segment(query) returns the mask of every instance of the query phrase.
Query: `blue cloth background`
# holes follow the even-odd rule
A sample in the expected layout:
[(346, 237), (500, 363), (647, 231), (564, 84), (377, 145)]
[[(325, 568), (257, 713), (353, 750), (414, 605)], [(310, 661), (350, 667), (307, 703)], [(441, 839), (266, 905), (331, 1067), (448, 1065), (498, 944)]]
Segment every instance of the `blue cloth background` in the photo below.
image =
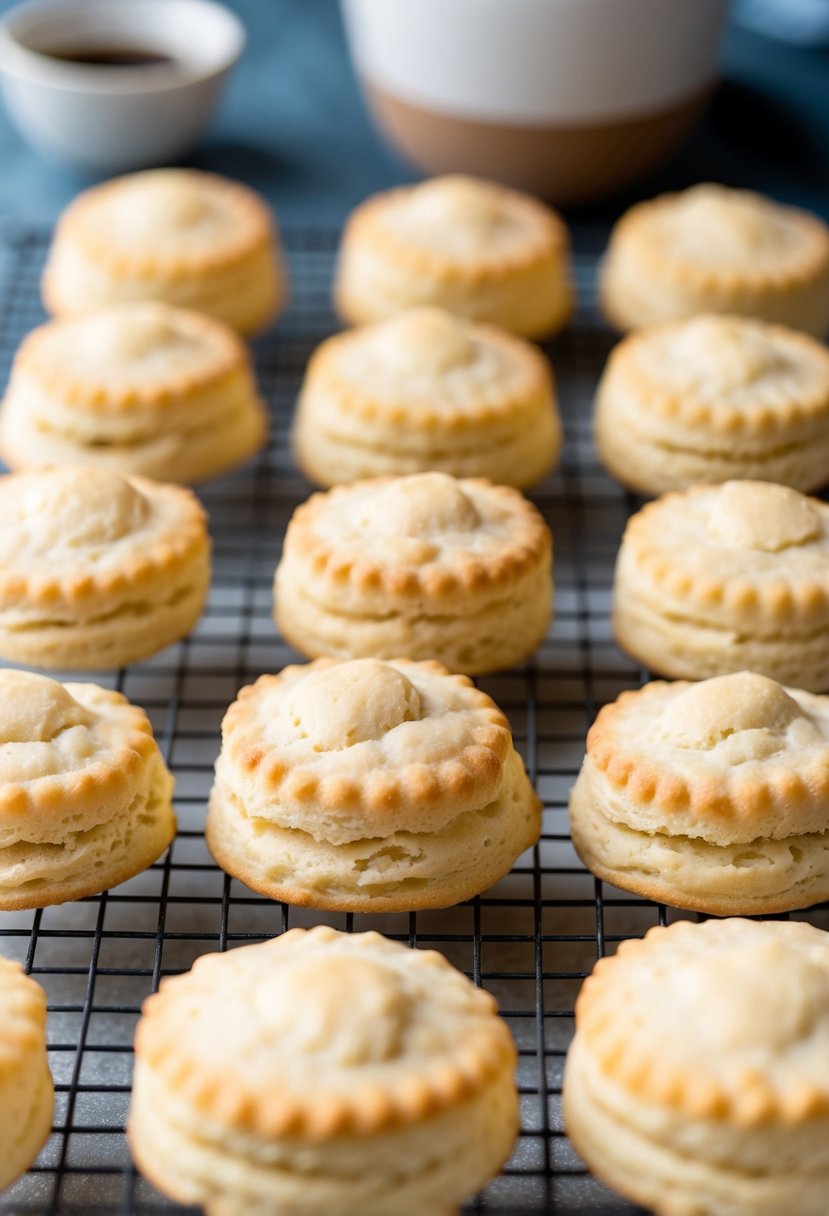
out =
[[(265, 193), (285, 222), (339, 224), (348, 210), (368, 193), (411, 178), (413, 173), (382, 146), (369, 124), (348, 59), (336, 0), (226, 0), (241, 16), (248, 29), (248, 45), (213, 124), (191, 163), (241, 178)], [(632, 199), (705, 178), (754, 187), (829, 215), (829, 52), (788, 46), (739, 29), (729, 30), (724, 49), (724, 80), (702, 125), (671, 163), (631, 191), (589, 211), (568, 215), (573, 224), (609, 220)], [(0, 216), (48, 223), (87, 180), (35, 156), (0, 113)], [(0, 12), (11, 6), (10, 0), (0, 0)]]

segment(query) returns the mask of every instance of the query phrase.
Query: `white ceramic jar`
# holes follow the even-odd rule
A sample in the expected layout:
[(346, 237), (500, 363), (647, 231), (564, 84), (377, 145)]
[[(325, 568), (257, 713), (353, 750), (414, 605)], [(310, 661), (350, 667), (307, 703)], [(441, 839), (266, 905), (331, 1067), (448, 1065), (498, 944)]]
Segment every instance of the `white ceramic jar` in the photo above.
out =
[(342, 0), (353, 59), (377, 124), (404, 153), (429, 172), (465, 171), (496, 178), (564, 203), (593, 198), (631, 181), (668, 154), (696, 122), (716, 80), (719, 43), (729, 0)]

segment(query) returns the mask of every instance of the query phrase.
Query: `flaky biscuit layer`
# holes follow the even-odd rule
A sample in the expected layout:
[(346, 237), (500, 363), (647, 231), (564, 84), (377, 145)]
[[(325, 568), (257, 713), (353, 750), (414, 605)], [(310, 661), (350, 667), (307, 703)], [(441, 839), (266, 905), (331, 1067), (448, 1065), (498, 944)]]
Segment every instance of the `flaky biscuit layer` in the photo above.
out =
[(678, 194), (667, 194), (633, 207), (616, 223), (601, 271), (601, 304), (606, 317), (619, 329), (626, 330), (708, 312), (752, 316), (786, 324), (822, 339), (829, 327), (829, 228), (815, 215), (776, 203), (760, 195), (704, 183)]
[(504, 785), (488, 804), (458, 813), (446, 827), (432, 832), (401, 828), (380, 834), (376, 825), (366, 821), (362, 832), (379, 834), (335, 844), (308, 831), (286, 827), (251, 813), (226, 778), (218, 777), (210, 796), (205, 838), (212, 855), (225, 870), (262, 895), (294, 905), (354, 912), (392, 912), (452, 906), (489, 889), (510, 871), (517, 858), (538, 840), (540, 803), (532, 792), (521, 758), (515, 753), (507, 760)]
[(127, 175), (92, 188), (79, 195), (60, 218), (43, 276), (42, 293), (46, 309), (55, 316), (74, 316), (119, 302), (155, 299), (208, 313), (243, 333), (252, 333), (266, 326), (284, 305), (288, 288), (274, 220), (260, 196), (238, 183), (196, 170), (165, 169)]
[(482, 891), (509, 871), (517, 856), (538, 839), (540, 807), (512, 741), (506, 720), (488, 696), (435, 662), (359, 660), (345, 663), (322, 659), (303, 667), (290, 667), (243, 690), (226, 715), (206, 827), (208, 845), (216, 860), (229, 872), (268, 897), (319, 907), (368, 911), (445, 906)]
[(99, 892), (139, 873), (159, 857), (174, 836), (175, 824), (171, 801), (173, 782), (163, 762), (146, 715), (119, 693), (90, 684), (62, 684), (43, 676), (8, 669), (0, 673), (3, 710), (0, 714), (0, 907), (7, 910), (47, 906)]
[(454, 669), (474, 674), (521, 662), (541, 642), (550, 620), (552, 544), (549, 531), (538, 511), (515, 490), (473, 479), (457, 481), (443, 474), (433, 473), (359, 483), (313, 496), (295, 512), (287, 530), (283, 556), (275, 576), (275, 616), (281, 631), (295, 647), (310, 655), (436, 657)]
[(604, 465), (624, 484), (650, 494), (685, 488), (695, 482), (716, 483), (738, 477), (781, 482), (803, 491), (825, 484), (829, 459), (829, 352), (806, 335), (750, 318), (703, 316), (647, 328), (628, 337), (613, 350), (598, 389), (594, 420), (597, 445)]
[(31, 1165), (51, 1130), (54, 1099), (46, 1052), (46, 996), (40, 985), (24, 974), (20, 964), (0, 957), (0, 1191), (9, 1185)]
[(829, 658), (829, 508), (786, 487), (752, 481), (732, 481), (716, 487), (694, 487), (683, 493), (666, 494), (629, 519), (617, 561), (614, 586), (614, 628), (618, 642), (655, 672), (671, 676), (701, 678), (736, 670), (754, 670), (786, 684), (817, 691), (824, 687)]
[(7, 463), (15, 469), (81, 463), (185, 483), (215, 476), (250, 456), (264, 442), (267, 415), (256, 390), (248, 353), (233, 331), (206, 316), (155, 302), (140, 302), (115, 306), (90, 315), (52, 322), (29, 334), (16, 355), (10, 382), (0, 410), (0, 448)]
[(451, 176), (374, 195), (353, 212), (344, 230), (334, 294), (339, 314), (350, 324), (378, 320), (418, 305), (434, 305), (471, 318), (490, 322), (530, 338), (554, 332), (568, 321), (573, 305), (566, 227), (555, 213), (528, 196), (477, 179)]
[(379, 475), (399, 475), (434, 470), (461, 476), (482, 476), (521, 488), (538, 480), (552, 468), (561, 444), (561, 431), (550, 365), (535, 347), (497, 328), (469, 322), (440, 309), (417, 308), (389, 320), (342, 333), (325, 341), (312, 356), (301, 392), (293, 429), (293, 444), (300, 466), (315, 480), (328, 486)]

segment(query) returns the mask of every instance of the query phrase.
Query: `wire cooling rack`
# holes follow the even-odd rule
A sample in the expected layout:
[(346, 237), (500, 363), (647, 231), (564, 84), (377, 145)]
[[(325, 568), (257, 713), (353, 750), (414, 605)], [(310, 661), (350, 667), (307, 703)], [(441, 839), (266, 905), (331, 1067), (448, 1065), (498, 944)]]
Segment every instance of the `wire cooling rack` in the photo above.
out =
[[(612, 342), (595, 309), (596, 239), (584, 240), (574, 259), (580, 306), (573, 326), (551, 345), (567, 439), (562, 468), (532, 495), (555, 531), (555, 623), (543, 647), (528, 666), (480, 681), (507, 713), (545, 807), (541, 843), (518, 861), (513, 873), (484, 896), (451, 910), (403, 915), (324, 915), (266, 901), (225, 876), (205, 852), (202, 823), (223, 713), (241, 685), (296, 658), (276, 635), (271, 616), (271, 581), (289, 515), (311, 490), (292, 466), (286, 443), (290, 417), (305, 364), (315, 345), (338, 327), (328, 305), (336, 239), (332, 232), (296, 231), (285, 234), (295, 293), (289, 313), (256, 349), (259, 378), (273, 415), (272, 442), (255, 465), (210, 486), (203, 495), (215, 544), (215, 572), (207, 611), (191, 638), (146, 662), (96, 680), (116, 686), (149, 712), (161, 747), (176, 776), (179, 832), (169, 854), (150, 870), (109, 894), (32, 914), (0, 914), (0, 952), (20, 959), (48, 992), (50, 1060), (57, 1092), (54, 1132), (32, 1171), (0, 1198), (1, 1216), (137, 1216), (184, 1211), (167, 1202), (134, 1172), (123, 1132), (129, 1098), (134, 1028), (142, 1002), (163, 976), (187, 969), (200, 954), (267, 938), (292, 926), (326, 922), (347, 930), (374, 928), (414, 946), (434, 947), (496, 995), (518, 1045), (523, 1131), (507, 1168), (467, 1210), (475, 1213), (628, 1216), (635, 1211), (590, 1178), (563, 1134), (559, 1091), (576, 993), (598, 956), (667, 917), (664, 908), (626, 895), (596, 881), (578, 864), (567, 834), (566, 799), (582, 757), (585, 733), (598, 707), (644, 675), (614, 648), (608, 624), (612, 565), (627, 514), (635, 504), (598, 468), (590, 438), (590, 410), (595, 383)], [(37, 287), (46, 241), (44, 233), (23, 231), (6, 236), (0, 293), (0, 360), (5, 370), (22, 335), (42, 320)]]

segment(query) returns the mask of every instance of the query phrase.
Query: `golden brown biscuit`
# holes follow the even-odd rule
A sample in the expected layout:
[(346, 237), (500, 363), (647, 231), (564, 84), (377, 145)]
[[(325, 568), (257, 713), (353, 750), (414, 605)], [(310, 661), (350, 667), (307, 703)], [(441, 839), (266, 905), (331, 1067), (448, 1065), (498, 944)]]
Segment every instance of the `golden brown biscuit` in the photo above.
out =
[(587, 738), (587, 753), (570, 799), (571, 836), (577, 853), (594, 874), (623, 889), (682, 908), (719, 915), (752, 915), (788, 911), (829, 899), (829, 698), (785, 688), (763, 676), (746, 672), (713, 678), (696, 684), (656, 682), (624, 694), (601, 711)]
[(288, 289), (274, 218), (263, 200), (249, 188), (223, 177), (190, 169), (155, 169), (120, 177), (86, 190), (76, 198), (60, 217), (43, 275), (42, 290), (45, 309), (56, 317), (75, 316), (127, 301), (156, 300), (206, 313), (247, 336), (269, 325), (285, 305)]
[(0, 413), (0, 451), (13, 469), (83, 463), (185, 484), (217, 476), (249, 458), (265, 441), (267, 426), (266, 410), (258, 396), (247, 350), (230, 328), (201, 314), (152, 301), (122, 304), (91, 314), (52, 322), (32, 332), (18, 350)]
[(157, 746), (147, 716), (119, 693), (90, 684), (63, 684), (44, 676), (13, 670), (0, 670), (0, 910), (44, 907), (92, 895), (123, 882), (149, 867), (167, 848), (176, 830), (171, 800), (174, 784)]
[(829, 228), (815, 215), (777, 203), (759, 194), (703, 183), (678, 194), (666, 194), (632, 207), (615, 225), (601, 271), (600, 296), (603, 313), (617, 329), (626, 330), (705, 313), (738, 314), (778, 322), (823, 339), (829, 327)]
[(48, 1137), (52, 1124), (54, 1089), (47, 1061), (46, 1042), (46, 996), (41, 986), (24, 973), (19, 963), (0, 957), (0, 1192), (29, 1168)]
[(487, 695), (436, 662), (319, 659), (305, 667), (291, 666), (242, 690), (226, 714), (205, 831), (210, 852), (224, 869), (256, 891), (274, 899), (318, 908), (363, 912), (403, 911), (452, 905), (483, 892), (508, 873), (517, 857), (538, 840), (540, 806), (512, 740), (507, 720)]
[(459, 481), (439, 472), (361, 482), (314, 495), (296, 510), (288, 527), (282, 558), (275, 575), (275, 617), (280, 630), (289, 643), (308, 656), (437, 659), (452, 670), (474, 675), (523, 662), (543, 640), (550, 622), (552, 602), (552, 538), (539, 512), (514, 489), (471, 479)]
[(160, 992), (147, 1000), (136, 1034), (136, 1065), (128, 1134), (137, 1165), (162, 1191), (180, 1203), (203, 1205), (209, 1216), (277, 1215), (320, 1216), (450, 1216), (499, 1169), (511, 1151), (518, 1125), (514, 1044), (491, 996), (476, 988), (435, 951), (411, 950), (373, 933), (346, 935), (321, 926), (309, 931), (294, 929), (269, 942), (201, 957), (189, 973), (162, 981)]
[(573, 307), (573, 294), (569, 278), (569, 245), (567, 229), (557, 214), (534, 198), (479, 179), (461, 176), (447, 176), (373, 195), (353, 212), (343, 234), (334, 296), (339, 315), (350, 324), (380, 320), (419, 305), (434, 305), (476, 320), (489, 322), (528, 338), (550, 335), (568, 323)]
[(118, 667), (147, 657), (184, 636), (199, 619), (208, 591), (210, 576), (210, 543), (203, 509), (190, 490), (137, 477), (128, 478), (109, 470), (70, 466), (58, 469), (11, 474), (0, 478), (0, 657), (37, 666), (76, 669)]
[(556, 463), (561, 444), (561, 429), (550, 365), (535, 347), (496, 328), (473, 323), (440, 309), (423, 307), (374, 325), (343, 332), (325, 341), (311, 357), (294, 420), (293, 443), (299, 465), (312, 480), (328, 486), (368, 477), (440, 471), (459, 477), (478, 476), (521, 488), (541, 480)]
[(810, 492), (829, 481), (829, 351), (807, 335), (753, 319), (712, 315), (656, 326), (632, 334), (614, 349), (598, 387), (594, 420), (597, 446), (603, 463), (618, 480), (632, 489), (654, 494), (698, 483), (718, 483), (734, 477), (772, 481)]
[(576, 1032), (566, 1063), (563, 1096), (566, 1131), (577, 1150), (603, 1182), (660, 1216), (824, 1216), (829, 1180), (829, 935), (807, 924), (730, 919), (652, 927), (643, 940), (624, 941), (614, 956), (600, 960), (583, 987), (576, 1004)]
[(829, 688), (829, 506), (786, 487), (755, 481), (729, 481), (720, 486), (696, 486), (682, 493), (666, 494), (629, 519), (617, 560), (614, 584), (613, 623), (618, 644), (652, 672), (671, 677), (697, 679), (744, 670), (756, 671), (789, 686), (817, 691)]

